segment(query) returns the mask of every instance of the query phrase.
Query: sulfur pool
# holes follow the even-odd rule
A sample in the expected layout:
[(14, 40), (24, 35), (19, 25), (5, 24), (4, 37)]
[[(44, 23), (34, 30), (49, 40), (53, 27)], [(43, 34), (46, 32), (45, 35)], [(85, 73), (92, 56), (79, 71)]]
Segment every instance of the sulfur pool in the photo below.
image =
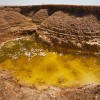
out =
[(18, 40), (16, 40), (10, 41), (1, 46), (0, 51), (0, 69), (13, 71), (12, 72), (14, 77), (17, 78), (18, 82), (21, 83), (26, 84), (30, 86), (34, 85), (39, 86), (45, 85), (48, 86), (54, 85), (55, 86), (80, 86), (85, 84), (96, 83), (100, 83), (100, 55), (89, 54), (73, 53), (68, 53), (64, 54), (55, 52), (51, 50), (51, 51), (45, 48), (45, 49), (38, 43), (30, 40), (20, 39)]

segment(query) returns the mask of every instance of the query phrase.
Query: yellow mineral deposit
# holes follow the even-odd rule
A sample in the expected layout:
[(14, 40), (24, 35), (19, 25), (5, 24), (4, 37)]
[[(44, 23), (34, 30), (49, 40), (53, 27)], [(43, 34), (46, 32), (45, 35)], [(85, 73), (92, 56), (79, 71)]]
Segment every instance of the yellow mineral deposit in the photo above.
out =
[[(20, 81), (18, 82), (23, 83), (31, 86), (34, 85), (38, 86), (42, 85), (46, 85), (48, 86), (52, 85), (61, 86), (79, 86), (90, 83), (100, 83), (100, 56), (90, 55), (79, 54), (75, 54), (67, 53), (63, 55), (55, 52), (51, 52), (47, 50), (45, 50), (38, 46), (38, 44), (31, 41), (25, 40), (16, 40), (18, 41), (13, 41), (13, 44), (12, 41), (10, 46), (10, 42), (1, 47), (1, 48), (0, 52), (3, 54), (0, 58), (0, 68), (3, 69), (11, 70), (13, 73), (14, 77), (15, 77)], [(9, 44), (8, 46), (6, 45)]]

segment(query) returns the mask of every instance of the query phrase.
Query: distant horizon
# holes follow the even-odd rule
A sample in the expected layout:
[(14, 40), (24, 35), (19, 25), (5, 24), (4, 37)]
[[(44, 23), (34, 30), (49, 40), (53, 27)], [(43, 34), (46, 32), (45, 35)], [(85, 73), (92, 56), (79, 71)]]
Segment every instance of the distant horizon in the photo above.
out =
[(28, 5), (30, 4), (26, 5), (21, 5), (17, 4), (19, 5), (11, 4), (13, 5), (0, 5), (1, 6), (33, 6), (46, 5), (67, 5), (71, 6), (69, 5), (78, 6), (100, 6), (100, 5), (90, 5), (78, 4), (36, 4)]
[(46, 0), (0, 0), (0, 6), (26, 6), (30, 5), (28, 6), (35, 5), (44, 5), (42, 4), (47, 5), (60, 5), (58, 4), (65, 5), (77, 5), (90, 6), (100, 6), (100, 0), (55, 0), (57, 1), (53, 0), (48, 0), (50, 1)]
[(78, 4), (38, 4), (26, 5), (21, 5), (17, 4), (19, 5), (0, 5), (1, 6), (33, 6), (46, 5), (63, 5), (68, 6), (66, 5), (73, 6), (100, 6), (100, 5), (90, 5)]

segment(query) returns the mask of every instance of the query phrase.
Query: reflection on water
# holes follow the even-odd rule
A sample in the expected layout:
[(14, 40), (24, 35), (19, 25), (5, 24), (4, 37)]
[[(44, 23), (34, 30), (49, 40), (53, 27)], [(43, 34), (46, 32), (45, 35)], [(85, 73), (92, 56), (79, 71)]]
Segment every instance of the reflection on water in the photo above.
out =
[(68, 53), (64, 54), (64, 55), (59, 53), (53, 52), (51, 52), (47, 50), (42, 48), (39, 44), (32, 41), (26, 40), (17, 40), (15, 41), (11, 41), (3, 45), (0, 50), (0, 67), (1, 69), (5, 69), (13, 71), (13, 75), (18, 79), (20, 83), (24, 83), (30, 85), (45, 85), (50, 86), (48, 85), (67, 86), (78, 86), (90, 83), (95, 83), (93, 82), (100, 83), (100, 55), (96, 55), (74, 54)]

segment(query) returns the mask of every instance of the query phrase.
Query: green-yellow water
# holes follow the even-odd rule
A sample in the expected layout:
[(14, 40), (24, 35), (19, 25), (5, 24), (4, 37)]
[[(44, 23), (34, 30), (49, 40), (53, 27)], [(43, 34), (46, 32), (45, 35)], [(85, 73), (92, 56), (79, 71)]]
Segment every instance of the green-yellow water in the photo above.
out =
[(24, 83), (31, 86), (31, 85), (35, 85), (39, 86), (41, 85), (45, 85), (50, 86), (48, 85), (65, 86), (78, 86), (91, 83), (100, 83), (100, 55), (94, 55), (76, 54), (77, 53), (73, 54), (69, 53), (64, 54), (64, 55), (59, 53), (53, 52), (51, 52), (45, 49), (41, 49), (43, 48), (37, 43), (32, 42), (34, 41), (24, 40), (17, 40), (15, 41), (11, 41), (3, 45), (0, 50), (0, 69), (4, 69), (11, 70), (13, 73), (14, 77), (16, 77), (19, 81), (20, 83)]

